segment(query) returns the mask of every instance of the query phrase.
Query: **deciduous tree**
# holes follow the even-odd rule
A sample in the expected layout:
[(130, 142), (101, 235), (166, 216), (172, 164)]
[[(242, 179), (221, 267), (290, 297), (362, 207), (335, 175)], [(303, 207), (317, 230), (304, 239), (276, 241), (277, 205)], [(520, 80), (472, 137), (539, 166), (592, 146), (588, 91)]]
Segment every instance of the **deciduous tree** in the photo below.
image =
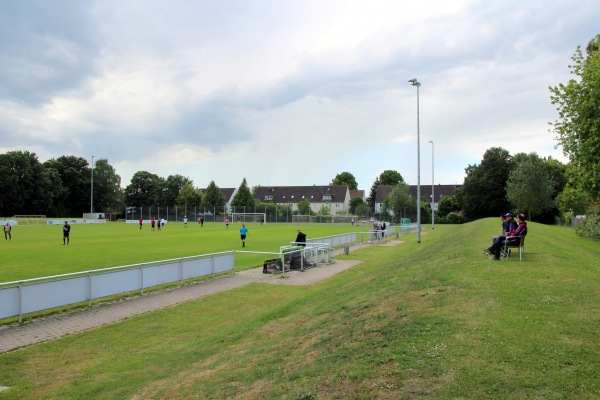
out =
[(160, 204), (166, 206), (171, 206), (175, 205), (182, 189), (188, 184), (193, 185), (193, 181), (190, 178), (177, 174), (173, 175), (169, 175), (165, 181), (161, 199), (160, 200)]
[(600, 196), (600, 141), (600, 33), (588, 43), (584, 53), (580, 45), (572, 57), (573, 63), (569, 67), (574, 78), (569, 80), (566, 84), (550, 87), (552, 104), (556, 105), (560, 117), (552, 124), (554, 133), (565, 154), (576, 167), (582, 184), (582, 188), (587, 191), (597, 200)]
[(502, 148), (495, 147), (487, 150), (484, 155), (481, 164), (469, 165), (465, 170), (467, 174), (463, 186), (455, 192), (456, 197), (461, 208), (464, 212), (466, 217), (470, 220), (491, 216), (496, 216), (509, 210), (510, 204), (506, 196), (506, 182), (510, 172), (514, 166), (514, 162), (509, 152)]
[(159, 205), (161, 200), (164, 186), (164, 179), (155, 174), (145, 171), (137, 171), (131, 179), (131, 183), (125, 188), (125, 199), (127, 206), (144, 207)]
[(91, 188), (91, 168), (87, 160), (81, 157), (71, 156), (61, 156), (57, 158), (49, 160), (44, 163), (44, 167), (56, 170), (60, 176), (63, 188), (59, 202), (64, 216), (79, 216), (86, 212), (90, 212)]
[(62, 183), (56, 171), (46, 169), (39, 161), (36, 154), (25, 151), (11, 151), (0, 155), (0, 214), (7, 216), (18, 214), (47, 214), (52, 211), (55, 202), (61, 197), (62, 189)]
[(190, 183), (186, 183), (182, 189), (180, 190), (179, 195), (177, 199), (177, 205), (188, 208), (197, 207), (201, 205), (202, 201), (202, 196), (201, 192), (197, 189)]
[(399, 182), (396, 186), (388, 195), (384, 200), (383, 205), (384, 210), (391, 211), (396, 218), (400, 218), (404, 216), (404, 210), (411, 206), (414, 200), (410, 198), (409, 187), (405, 182)]
[(123, 206), (123, 191), (121, 188), (121, 180), (120, 176), (116, 174), (115, 169), (109, 164), (107, 159), (100, 159), (95, 162), (94, 173), (94, 210), (100, 212), (112, 212), (121, 211)]
[(351, 190), (357, 190), (358, 186), (357, 182), (354, 176), (354, 175), (349, 172), (343, 172), (338, 174), (337, 174), (335, 178), (332, 180), (332, 184), (335, 185), (347, 185), (350, 191)]
[(552, 195), (554, 191), (554, 183), (550, 178), (546, 168), (545, 163), (536, 153), (531, 153), (525, 158), (520, 158), (520, 162), (517, 165), (510, 173), (507, 182), (506, 192), (508, 199), (515, 208), (519, 211), (526, 211), (530, 220), (533, 215), (537, 215), (550, 208), (554, 204)]
[(380, 174), (379, 179), (380, 185), (396, 185), (399, 183), (404, 182), (404, 180), (400, 173), (396, 171), (392, 170), (385, 170)]

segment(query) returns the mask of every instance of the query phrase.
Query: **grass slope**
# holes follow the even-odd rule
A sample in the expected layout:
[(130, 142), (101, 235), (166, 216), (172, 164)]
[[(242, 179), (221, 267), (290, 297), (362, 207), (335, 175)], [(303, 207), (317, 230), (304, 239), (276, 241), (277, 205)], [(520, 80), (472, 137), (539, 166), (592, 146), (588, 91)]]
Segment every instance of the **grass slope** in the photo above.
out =
[(374, 246), (347, 255), (366, 262), (334, 278), (306, 288), (255, 284), (52, 342), (0, 355), (0, 384), (12, 388), (0, 394), (1, 399), (43, 398), (48, 399), (166, 399), (207, 398), (270, 399), (350, 398), (355, 399), (469, 398), (528, 399), (596, 399), (600, 397), (600, 301), (599, 243), (576, 237), (570, 229), (530, 224), (524, 261), (491, 262), (480, 253), (498, 228), (495, 217), (460, 226), (440, 226), (424, 235), (420, 245), (411, 237), (396, 247)]

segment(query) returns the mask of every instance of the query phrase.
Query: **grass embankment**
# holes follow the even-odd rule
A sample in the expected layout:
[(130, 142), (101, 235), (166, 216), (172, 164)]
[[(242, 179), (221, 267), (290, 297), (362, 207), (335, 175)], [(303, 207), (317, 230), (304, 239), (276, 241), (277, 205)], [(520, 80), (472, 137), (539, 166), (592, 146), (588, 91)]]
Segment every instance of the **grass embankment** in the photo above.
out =
[(271, 399), (348, 398), (412, 398), (593, 399), (600, 397), (600, 279), (598, 243), (579, 238), (569, 229), (530, 224), (524, 261), (491, 262), (481, 252), (498, 228), (495, 217), (462, 226), (437, 226), (434, 232), (425, 233), (421, 244), (415, 243), (414, 236), (405, 237), (406, 242), (396, 247), (374, 246), (347, 255), (366, 262), (326, 282), (306, 287), (296, 287), (255, 284), (45, 344), (0, 355), (0, 385), (11, 386), (0, 398), (98, 398), (102, 399), (205, 398)]

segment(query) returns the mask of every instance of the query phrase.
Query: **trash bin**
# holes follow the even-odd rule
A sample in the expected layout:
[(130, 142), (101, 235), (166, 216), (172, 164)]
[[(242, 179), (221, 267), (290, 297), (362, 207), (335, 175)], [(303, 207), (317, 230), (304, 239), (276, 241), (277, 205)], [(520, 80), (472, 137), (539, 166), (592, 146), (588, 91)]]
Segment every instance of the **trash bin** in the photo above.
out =
[(344, 246), (344, 255), (348, 255), (349, 253), (349, 246)]

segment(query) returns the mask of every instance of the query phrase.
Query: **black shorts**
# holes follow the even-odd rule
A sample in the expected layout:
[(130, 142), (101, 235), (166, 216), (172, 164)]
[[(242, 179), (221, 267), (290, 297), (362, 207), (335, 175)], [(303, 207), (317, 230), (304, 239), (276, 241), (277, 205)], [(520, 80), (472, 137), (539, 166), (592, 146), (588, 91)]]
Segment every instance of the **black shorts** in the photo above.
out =
[(240, 235), (241, 239), (241, 240), (245, 240), (246, 239), (246, 235)]

